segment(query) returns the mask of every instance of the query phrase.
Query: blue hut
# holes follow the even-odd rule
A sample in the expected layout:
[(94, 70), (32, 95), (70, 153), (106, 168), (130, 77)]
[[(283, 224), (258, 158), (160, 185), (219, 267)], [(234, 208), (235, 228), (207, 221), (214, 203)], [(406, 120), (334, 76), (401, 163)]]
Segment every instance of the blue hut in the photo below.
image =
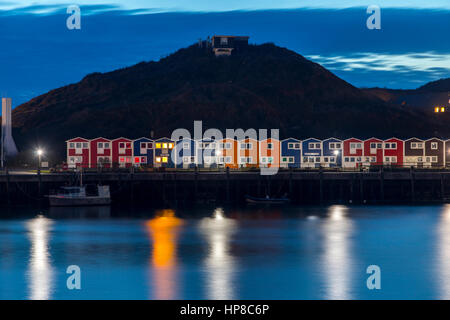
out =
[(136, 166), (153, 166), (154, 152), (154, 141), (150, 139), (145, 137), (140, 138), (133, 141), (133, 164)]
[(177, 141), (175, 147), (175, 153), (176, 157), (174, 160), (176, 168), (195, 168), (197, 161), (197, 153), (196, 140), (186, 138)]
[(219, 142), (214, 139), (203, 139), (197, 141), (197, 161), (198, 167), (203, 168), (217, 168), (217, 151), (219, 148)]
[(175, 146), (175, 142), (168, 138), (161, 138), (154, 141), (154, 167), (157, 168), (163, 167), (164, 168), (174, 168), (174, 162), (172, 158), (172, 152)]
[(309, 138), (302, 141), (302, 155), (301, 168), (316, 168), (320, 167), (321, 163), (322, 149), (322, 145), (320, 140), (315, 138)]
[(334, 138), (328, 138), (322, 142), (322, 150), (323, 160), (322, 162), (325, 167), (341, 167), (342, 163), (343, 144), (342, 140)]
[(280, 156), (280, 168), (300, 168), (301, 164), (301, 141), (297, 139), (293, 138), (289, 138), (281, 141)]

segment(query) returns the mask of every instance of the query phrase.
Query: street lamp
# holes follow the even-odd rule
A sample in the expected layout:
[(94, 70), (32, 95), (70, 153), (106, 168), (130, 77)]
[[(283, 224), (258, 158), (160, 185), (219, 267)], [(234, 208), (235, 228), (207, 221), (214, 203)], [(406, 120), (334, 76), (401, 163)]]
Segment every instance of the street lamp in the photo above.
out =
[(38, 169), (40, 169), (41, 165), (41, 157), (43, 154), (43, 150), (39, 148), (39, 149), (36, 150), (36, 154), (38, 155)]
[(337, 151), (336, 149), (334, 152), (334, 156), (335, 154), (337, 156), (339, 153), (338, 149)]

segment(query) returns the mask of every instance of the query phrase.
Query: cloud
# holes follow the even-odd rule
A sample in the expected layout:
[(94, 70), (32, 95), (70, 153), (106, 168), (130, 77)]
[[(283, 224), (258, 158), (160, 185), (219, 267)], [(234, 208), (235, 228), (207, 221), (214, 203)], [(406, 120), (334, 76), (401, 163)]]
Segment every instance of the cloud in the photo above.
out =
[(450, 74), (450, 54), (445, 53), (443, 54), (433, 52), (415, 53), (396, 54), (382, 53), (368, 53), (358, 53), (346, 55), (327, 56), (321, 55), (309, 55), (308, 58), (316, 62), (333, 71), (344, 71), (348, 72), (352, 71), (361, 72), (381, 71), (398, 73), (417, 72), (424, 72), (437, 77)]
[[(316, 8), (323, 9), (341, 9), (359, 7), (367, 7), (373, 4), (373, 0), (343, 0), (339, 1), (333, 0), (281, 0), (277, 1), (269, 0), (229, 0), (227, 1), (217, 0), (109, 0), (77, 0), (77, 4), (81, 6), (98, 6), (100, 9), (92, 13), (99, 13), (112, 10), (110, 7), (125, 11), (130, 11), (130, 14), (135, 14), (137, 10), (147, 12), (209, 12), (244, 11), (282, 9)], [(16, 14), (47, 14), (59, 11), (60, 8), (73, 4), (73, 2), (66, 0), (53, 0), (47, 1), (48, 4), (43, 6), (31, 5), (29, 0), (17, 0), (13, 2), (0, 2), (0, 11), (16, 11)], [(383, 8), (404, 8), (427, 9), (441, 9), (450, 10), (450, 2), (447, 0), (398, 0), (394, 1), (390, 0), (377, 0), (376, 4)], [(32, 8), (36, 9), (39, 7), (44, 7), (40, 10), (30, 10), (25, 8)]]

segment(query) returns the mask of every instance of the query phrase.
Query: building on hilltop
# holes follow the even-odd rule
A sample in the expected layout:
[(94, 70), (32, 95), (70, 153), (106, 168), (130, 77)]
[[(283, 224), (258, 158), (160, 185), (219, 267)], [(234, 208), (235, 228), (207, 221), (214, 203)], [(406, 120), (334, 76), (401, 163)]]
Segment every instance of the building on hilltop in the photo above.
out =
[(212, 49), (216, 56), (229, 56), (233, 50), (239, 50), (248, 46), (248, 42), (249, 36), (232, 36), (214, 35), (211, 40)]

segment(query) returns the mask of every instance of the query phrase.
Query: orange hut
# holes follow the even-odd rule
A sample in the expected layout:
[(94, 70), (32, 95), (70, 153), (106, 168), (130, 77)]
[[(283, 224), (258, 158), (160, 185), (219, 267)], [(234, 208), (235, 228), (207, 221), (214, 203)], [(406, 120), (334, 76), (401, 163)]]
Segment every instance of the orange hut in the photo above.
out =
[(260, 167), (280, 167), (280, 141), (272, 138), (268, 138), (259, 142), (259, 161)]

